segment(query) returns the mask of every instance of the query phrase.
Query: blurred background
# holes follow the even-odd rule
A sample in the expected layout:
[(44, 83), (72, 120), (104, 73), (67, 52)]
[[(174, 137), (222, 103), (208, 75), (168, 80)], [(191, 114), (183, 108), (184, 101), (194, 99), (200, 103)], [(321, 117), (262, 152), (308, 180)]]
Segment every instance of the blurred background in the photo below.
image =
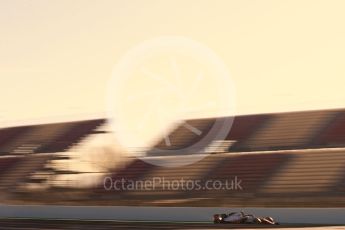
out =
[[(0, 195), (2, 204), (33, 204), (200, 207), (318, 207), (324, 208), (345, 207), (345, 96), (343, 89), (345, 82), (345, 28), (344, 1), (281, 1), (267, 0), (223, 1), (195, 0), (159, 1), (152, 0), (110, 1), (86, 1), (2, 0), (0, 5)], [(107, 98), (113, 68), (131, 48), (144, 41), (158, 37), (175, 35), (187, 37), (202, 44), (214, 52), (228, 69), (236, 91), (236, 108), (232, 114), (223, 111), (211, 114), (201, 112), (165, 125), (165, 133), (153, 133), (154, 138), (137, 159), (120, 141), (107, 111)], [(182, 179), (205, 182), (219, 180), (223, 186), (225, 181), (236, 177), (241, 180), (242, 190), (204, 189), (199, 190), (165, 189), (162, 183), (156, 183), (153, 189), (113, 190), (104, 189), (109, 181), (150, 181), (158, 177), (170, 182)], [(212, 94), (205, 93), (216, 77), (209, 76), (194, 95), (201, 103)], [(130, 92), (143, 92), (157, 85), (132, 81), (123, 90)], [(184, 162), (193, 158), (191, 165), (176, 167), (160, 167), (159, 161)], [(171, 111), (175, 101), (168, 99), (156, 108), (155, 113)], [(144, 111), (134, 112), (137, 117), (142, 117), (151, 102), (141, 98), (140, 107)], [(233, 125), (225, 137), (220, 138), (216, 132), (229, 122)], [(181, 74), (184, 83), (192, 82), (195, 76)], [(145, 129), (150, 130), (151, 121), (145, 123)], [(165, 71), (160, 63), (155, 70)], [(201, 142), (196, 148), (187, 148)]]
[[(344, 184), (345, 109), (236, 116), (231, 130), (225, 139), (218, 140), (215, 136), (207, 145), (195, 151), (177, 151), (200, 141), (205, 135), (196, 135), (183, 125), (179, 125), (169, 133), (170, 145), (167, 145), (163, 137), (148, 151), (140, 158), (126, 155), (126, 151), (117, 145), (106, 119), (87, 120), (14, 127), (1, 129), (1, 175), (0, 179), (2, 201), (6, 203), (102, 205), (195, 206), (268, 207), (345, 207)], [(155, 186), (130, 188), (124, 187), (115, 190), (114, 182), (124, 180), (125, 187), (132, 181), (155, 181), (154, 177), (164, 179), (166, 183), (180, 183), (181, 179), (204, 183), (217, 180), (224, 184), (235, 177), (241, 180), (241, 189), (220, 189), (216, 187), (209, 189), (183, 189), (182, 184), (175, 189), (166, 186), (160, 181), (153, 182)], [(216, 118), (186, 120), (185, 122), (207, 134), (214, 125)], [(159, 166), (159, 160), (173, 162), (186, 161), (188, 157), (197, 159), (189, 166), (167, 167)], [(224, 117), (224, 121), (233, 117)], [(158, 163), (152, 165), (152, 159)]]

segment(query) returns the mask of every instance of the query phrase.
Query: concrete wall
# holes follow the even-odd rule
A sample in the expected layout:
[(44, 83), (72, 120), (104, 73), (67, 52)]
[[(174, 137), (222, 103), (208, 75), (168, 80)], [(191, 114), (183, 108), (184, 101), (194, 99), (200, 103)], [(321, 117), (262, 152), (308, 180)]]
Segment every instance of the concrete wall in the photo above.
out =
[(220, 208), (170, 207), (142, 207), (86, 206), (41, 206), (27, 205), (23, 206), (11, 205), (0, 205), (0, 218), (38, 218), (61, 219), (75, 219), (98, 220), (113, 220), (126, 221), (130, 220), (153, 221), (211, 221), (214, 213), (228, 213), (234, 211), (242, 211), (254, 214), (257, 216), (271, 216), (283, 223), (296, 223), (329, 224), (345, 224), (345, 208), (246, 208), (242, 209), (234, 208)]

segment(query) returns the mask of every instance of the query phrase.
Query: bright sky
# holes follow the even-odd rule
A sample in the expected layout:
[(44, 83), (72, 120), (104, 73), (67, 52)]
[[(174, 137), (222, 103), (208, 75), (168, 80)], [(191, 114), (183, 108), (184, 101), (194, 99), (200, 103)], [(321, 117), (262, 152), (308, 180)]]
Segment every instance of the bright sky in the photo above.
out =
[(238, 114), (345, 107), (345, 13), (345, 1), (291, 0), (287, 1), (267, 0), (222, 0), (118, 0), (0, 0), (0, 122), (93, 114), (105, 114), (106, 106), (106, 92), (113, 67), (130, 48), (145, 40), (164, 35), (175, 35), (188, 37), (204, 44), (221, 57), (228, 68), (236, 87), (236, 101)]

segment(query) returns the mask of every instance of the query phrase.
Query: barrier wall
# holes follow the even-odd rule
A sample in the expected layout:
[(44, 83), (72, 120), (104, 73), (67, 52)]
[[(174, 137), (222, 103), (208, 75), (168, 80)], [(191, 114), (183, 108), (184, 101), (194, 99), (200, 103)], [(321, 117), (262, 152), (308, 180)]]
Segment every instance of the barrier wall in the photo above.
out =
[(241, 209), (235, 208), (216, 208), (176, 207), (146, 207), (94, 206), (45, 206), (27, 205), (23, 206), (15, 205), (0, 205), (0, 218), (35, 218), (58, 219), (74, 219), (97, 220), (109, 220), (128, 221), (132, 220), (143, 221), (192, 221), (203, 222), (212, 221), (212, 215), (216, 213), (227, 213), (235, 211), (243, 211), (247, 213), (251, 213), (257, 216), (271, 216), (283, 223), (323, 224), (345, 224), (345, 208), (245, 208)]

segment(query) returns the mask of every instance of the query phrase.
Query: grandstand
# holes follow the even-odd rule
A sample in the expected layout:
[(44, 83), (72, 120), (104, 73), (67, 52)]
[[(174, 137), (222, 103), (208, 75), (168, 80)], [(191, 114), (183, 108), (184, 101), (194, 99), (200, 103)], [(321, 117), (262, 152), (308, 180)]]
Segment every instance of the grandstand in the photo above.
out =
[(34, 125), (0, 129), (0, 163), (1, 167), (0, 172), (0, 194), (4, 195), (12, 195), (26, 187), (33, 184), (39, 185), (45, 183), (47, 179), (62, 172), (57, 169), (47, 167), (52, 161), (57, 160), (69, 159), (69, 154), (65, 155), (61, 154), (68, 152), (74, 146), (78, 144), (81, 140), (94, 133), (98, 126), (104, 123), (104, 119), (93, 120)]
[[(332, 147), (344, 147), (345, 139), (344, 140), (345, 110), (341, 109), (337, 110), (317, 111), (296, 112), (272, 114), (248, 115), (225, 118), (226, 119), (234, 119), (232, 127), (226, 139), (226, 140), (233, 142), (229, 149), (230, 152), (249, 151), (262, 151), (275, 150), (302, 149)], [(171, 140), (171, 145), (166, 145), (164, 139), (159, 141), (153, 148), (164, 150), (171, 150), (182, 149), (193, 144), (203, 139), (204, 135), (196, 135), (185, 127), (185, 123), (187, 123), (197, 128), (204, 133), (208, 131), (215, 122), (216, 118), (208, 118), (206, 119), (188, 120), (173, 130), (169, 136)], [(154, 154), (150, 153), (150, 155), (164, 155), (163, 152), (155, 151)]]
[(106, 121), (102, 119), (96, 120), (82, 121), (35, 125), (0, 129), (0, 152), (2, 155), (6, 154), (17, 155), (15, 154), (38, 153), (52, 153), (65, 151), (74, 144), (78, 143), (82, 138), (93, 133), (94, 130), (100, 125)]
[[(225, 140), (231, 143), (225, 151), (213, 151), (211, 155), (204, 151), (176, 156), (166, 154), (165, 150), (180, 150), (201, 140), (204, 135), (195, 135), (183, 126), (176, 127), (169, 136), (172, 144), (167, 146), (163, 138), (152, 147), (156, 151), (148, 151), (148, 158), (164, 159), (170, 157), (172, 161), (182, 160), (187, 156), (195, 157), (205, 154), (204, 158), (188, 166), (169, 168), (152, 165), (141, 159), (127, 157), (123, 164), (113, 166), (105, 171), (82, 171), (61, 169), (50, 163), (54, 161), (69, 161), (76, 146), (83, 142), (93, 135), (102, 135), (107, 132), (97, 129), (102, 125), (106, 125), (105, 119), (5, 128), (0, 130), (0, 192), (8, 203), (29, 203), (113, 205), (195, 206), (284, 207), (345, 207), (345, 109), (238, 116), (234, 118), (233, 126)], [(218, 180), (222, 182), (235, 177), (241, 180), (242, 190), (202, 190), (164, 189), (165, 184), (156, 181), (153, 190), (105, 190), (103, 182), (105, 176), (117, 181), (123, 178), (127, 181), (154, 181), (154, 178), (163, 178), (168, 182), (184, 179), (205, 182), (211, 180)], [(54, 182), (59, 174), (68, 175), (90, 175), (90, 172), (101, 176), (98, 182), (95, 186), (85, 188), (61, 185), (57, 186)], [(208, 131), (215, 122), (215, 118), (187, 120), (185, 122), (196, 127), (204, 133)], [(41, 189), (38, 195), (31, 185), (37, 185)]]

